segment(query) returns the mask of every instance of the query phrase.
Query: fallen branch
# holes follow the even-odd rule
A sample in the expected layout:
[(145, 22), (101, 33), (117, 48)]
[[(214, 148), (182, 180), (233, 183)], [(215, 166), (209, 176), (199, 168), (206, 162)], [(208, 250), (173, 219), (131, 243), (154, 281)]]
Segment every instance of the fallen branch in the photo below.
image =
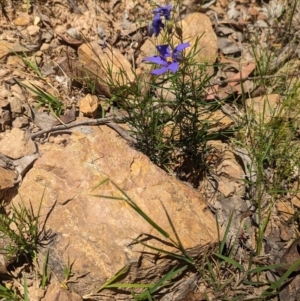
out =
[(30, 135), (31, 138), (33, 139), (44, 134), (46, 134), (52, 132), (59, 131), (69, 129), (74, 127), (92, 125), (106, 125), (113, 129), (123, 138), (127, 141), (131, 143), (135, 143), (135, 139), (130, 136), (126, 130), (121, 127), (116, 123), (120, 122), (124, 122), (124, 117), (116, 117), (112, 116), (112, 117), (85, 120), (83, 121), (66, 124), (61, 125), (53, 126), (50, 128), (42, 130), (39, 131)]

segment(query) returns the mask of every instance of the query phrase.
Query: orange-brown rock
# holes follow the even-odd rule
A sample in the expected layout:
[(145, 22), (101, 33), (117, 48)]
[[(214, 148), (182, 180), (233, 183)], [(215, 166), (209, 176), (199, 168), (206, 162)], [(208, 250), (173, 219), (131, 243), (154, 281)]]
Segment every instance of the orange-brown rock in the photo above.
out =
[[(127, 264), (131, 264), (130, 281), (137, 281), (153, 282), (164, 274), (166, 270), (178, 263), (163, 259), (152, 261), (151, 256), (140, 252), (151, 250), (139, 244), (132, 244), (134, 239), (145, 238), (148, 244), (175, 252), (174, 248), (167, 244), (168, 239), (162, 236), (123, 200), (106, 198), (101, 196), (125, 198), (125, 193), (133, 201), (154, 221), (175, 239), (162, 205), (164, 205), (172, 220), (184, 247), (197, 255), (203, 245), (217, 241), (217, 234), (215, 220), (206, 207), (205, 201), (198, 192), (166, 173), (156, 166), (144, 155), (132, 148), (112, 130), (104, 126), (99, 129), (84, 127), (85, 134), (79, 131), (72, 134), (67, 145), (47, 144), (41, 150), (42, 155), (27, 174), (20, 188), (19, 192), (26, 204), (32, 203), (33, 208), (37, 210), (44, 191), (41, 215), (44, 219), (49, 212), (45, 230), (51, 230), (55, 236), (47, 247), (50, 249), (49, 264), (61, 282), (63, 278), (63, 269), (69, 261), (74, 262), (72, 272), (76, 275), (87, 275), (72, 285), (72, 289), (81, 295), (94, 292), (106, 281)], [(107, 179), (114, 182), (107, 181), (102, 185), (98, 185)], [(18, 195), (13, 202), (18, 202)]]
[(81, 45), (78, 50), (79, 62), (77, 68), (81, 68), (85, 74), (83, 77), (90, 77), (86, 84), (90, 84), (95, 80), (95, 88), (101, 90), (101, 92), (109, 97), (111, 92), (109, 86), (108, 82), (112, 82), (115, 84), (120, 86), (128, 84), (135, 81), (134, 75), (131, 69), (131, 66), (127, 59), (123, 56), (119, 50), (107, 45), (107, 47), (103, 48), (96, 43), (90, 43)]

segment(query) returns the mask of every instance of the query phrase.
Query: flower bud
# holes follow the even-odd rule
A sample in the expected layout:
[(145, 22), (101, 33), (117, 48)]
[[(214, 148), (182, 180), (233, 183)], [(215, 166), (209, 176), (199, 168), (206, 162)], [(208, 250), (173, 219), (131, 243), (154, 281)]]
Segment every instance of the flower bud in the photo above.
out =
[(167, 31), (169, 34), (172, 33), (172, 30), (174, 23), (172, 20), (167, 20), (166, 23), (166, 27)]

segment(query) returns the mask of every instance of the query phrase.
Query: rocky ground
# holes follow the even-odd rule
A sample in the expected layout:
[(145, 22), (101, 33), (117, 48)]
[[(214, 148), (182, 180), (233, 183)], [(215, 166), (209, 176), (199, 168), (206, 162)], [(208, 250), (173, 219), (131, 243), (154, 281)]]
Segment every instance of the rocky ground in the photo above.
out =
[[(45, 289), (37, 288), (34, 273), (39, 268), (26, 262), (20, 266), (3, 263), (3, 271), (12, 273), (18, 280), (8, 282), (24, 295), (24, 285), (19, 285), (25, 274), (28, 279), (30, 300), (129, 300), (128, 292), (121, 291), (97, 294), (102, 284), (130, 262), (133, 266), (126, 281), (151, 283), (175, 262), (162, 260), (153, 266), (136, 254), (144, 249), (129, 247), (130, 239), (152, 234), (153, 228), (141, 221), (124, 205), (125, 218), (113, 213), (119, 212), (120, 204), (100, 202), (90, 196), (97, 194), (120, 197), (120, 190), (107, 182), (103, 192), (90, 190), (107, 177), (113, 181), (168, 231), (172, 231), (160, 203), (166, 207), (186, 248), (200, 255), (199, 246), (214, 245), (218, 238), (213, 215), (217, 215), (219, 223), (224, 230), (234, 211), (228, 239), (238, 236), (239, 246), (236, 255), (239, 261), (247, 263), (250, 254), (259, 256), (255, 259), (265, 264), (292, 263), (299, 259), (298, 238), (300, 198), (299, 189), (299, 159), (284, 149), (276, 155), (281, 158), (288, 153), (287, 161), (276, 160), (276, 166), (265, 164), (263, 184), (257, 185), (261, 181), (253, 153), (261, 147), (251, 141), (251, 127), (244, 126), (245, 117), (251, 111), (255, 123), (266, 127), (281, 111), (284, 96), (294, 93), (295, 101), (299, 100), (295, 87), (299, 86), (299, 72), (300, 6), (297, 1), (285, 0), (263, 2), (259, 1), (184, 1), (176, 8), (176, 21), (182, 25), (184, 35), (193, 44), (197, 36), (203, 35), (198, 46), (197, 62), (207, 64), (206, 74), (212, 77), (202, 97), (204, 102), (218, 102), (218, 108), (201, 118), (212, 122), (211, 134), (219, 134), (207, 142), (207, 150), (203, 161), (208, 168), (204, 171), (188, 156), (168, 166), (168, 175), (135, 149), (136, 136), (130, 135), (130, 125), (122, 122), (130, 110), (120, 100), (108, 101), (114, 95), (111, 86), (107, 85), (108, 71), (104, 68), (111, 52), (116, 59), (112, 71), (123, 69), (127, 78), (112, 78), (124, 85), (134, 85), (136, 80), (145, 80), (150, 67), (141, 60), (154, 54), (154, 37), (148, 37), (148, 26), (152, 19), (153, 3), (145, 0), (97, 1), (82, 1), (64, 0), (40, 2), (1, 0), (0, 27), (0, 125), (0, 189), (4, 210), (9, 214), (11, 201), (18, 203), (17, 191), (36, 210), (45, 189), (42, 214), (55, 237), (50, 246), (49, 264), (52, 274), (50, 283)], [(159, 294), (159, 300), (206, 300), (200, 282), (191, 276), (180, 280), (177, 284)], [(297, 274), (280, 294), (280, 300), (297, 300), (299, 296), (299, 279)], [(299, 121), (298, 108), (295, 103), (283, 123), (292, 120), (296, 133), (289, 143), (296, 147), (299, 143)], [(271, 219), (266, 226), (261, 254), (256, 254), (258, 228), (268, 215)], [(74, 282), (64, 281), (63, 269), (69, 259), (74, 262)], [(281, 171), (281, 167), (289, 174), (282, 177), (276, 193), (272, 193), (268, 189)], [(171, 103), (173, 95), (157, 88), (155, 93)], [(259, 288), (252, 287), (243, 298), (259, 296)], [(229, 298), (236, 297), (240, 288), (226, 292)], [(45, 259), (46, 248), (39, 253), (40, 266)], [(171, 247), (159, 241), (152, 244), (157, 247)], [(219, 300), (208, 287), (211, 300)], [(265, 130), (266, 140), (271, 138)], [(194, 285), (192, 290), (190, 282), (192, 278)], [(60, 289), (63, 285), (71, 290)]]

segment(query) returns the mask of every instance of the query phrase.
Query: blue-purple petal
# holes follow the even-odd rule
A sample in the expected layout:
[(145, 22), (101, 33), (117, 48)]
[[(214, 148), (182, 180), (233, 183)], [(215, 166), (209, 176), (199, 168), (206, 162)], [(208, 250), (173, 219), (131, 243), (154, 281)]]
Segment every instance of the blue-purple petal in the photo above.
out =
[(167, 6), (162, 6), (154, 10), (153, 11), (154, 14), (159, 14), (163, 16), (168, 20), (170, 19), (171, 9), (172, 11), (173, 6), (171, 5), (165, 5)]
[(190, 44), (188, 43), (181, 43), (183, 44), (178, 44), (180, 45), (176, 46), (173, 52), (173, 54), (177, 54), (175, 53), (180, 52), (186, 48), (190, 46)]
[(152, 75), (161, 75), (168, 71), (168, 66), (164, 66), (166, 67), (163, 67), (159, 69), (155, 69), (150, 72)]
[(157, 45), (156, 47), (159, 52), (161, 56), (165, 58), (170, 56), (170, 46), (166, 44), (167, 45)]
[(167, 70), (170, 70), (174, 73), (178, 71), (179, 67), (179, 63), (177, 62), (172, 62), (174, 63), (170, 63), (167, 68), (169, 69)]
[(161, 28), (164, 28), (164, 23), (163, 25), (162, 21), (160, 17), (160, 14), (155, 14), (154, 18), (153, 19), (151, 27), (153, 32), (154, 32), (155, 36), (158, 36), (160, 32)]
[(168, 20), (170, 19), (171, 9), (172, 11), (173, 6), (171, 5), (167, 5), (163, 7), (161, 7), (163, 16)]
[(160, 56), (154, 56), (150, 57), (147, 57), (142, 60), (142, 62), (147, 62), (157, 64), (163, 65), (167, 65), (168, 63)]

